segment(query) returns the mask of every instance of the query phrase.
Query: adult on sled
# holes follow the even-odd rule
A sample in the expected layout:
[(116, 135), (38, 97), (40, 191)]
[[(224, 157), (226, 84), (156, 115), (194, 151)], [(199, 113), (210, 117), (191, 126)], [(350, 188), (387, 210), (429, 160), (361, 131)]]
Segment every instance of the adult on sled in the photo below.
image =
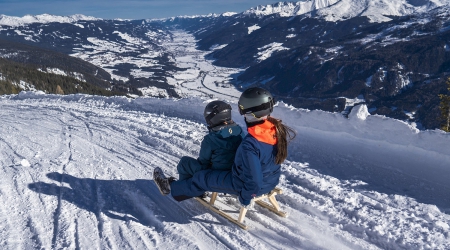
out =
[(290, 128), (284, 125), (281, 121), (270, 116), (273, 110), (274, 101), (272, 95), (266, 90), (258, 87), (245, 90), (240, 97), (238, 103), (240, 114), (244, 116), (248, 133), (243, 140), (237, 150), (233, 166), (230, 171), (212, 170), (203, 170), (195, 173), (192, 178), (175, 181), (169, 181), (160, 170), (155, 169), (154, 175), (155, 183), (162, 189), (171, 190), (171, 195), (175, 200), (180, 201), (201, 195), (207, 191), (226, 193), (237, 195), (240, 202), (243, 206), (248, 206), (253, 198), (270, 192), (279, 182), (281, 163), (287, 158), (287, 149), (288, 141), (295, 137), (295, 132)]

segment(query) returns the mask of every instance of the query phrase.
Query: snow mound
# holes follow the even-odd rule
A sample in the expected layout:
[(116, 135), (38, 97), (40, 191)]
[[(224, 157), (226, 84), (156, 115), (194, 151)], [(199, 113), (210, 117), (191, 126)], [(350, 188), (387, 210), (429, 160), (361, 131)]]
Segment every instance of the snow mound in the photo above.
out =
[(20, 164), (24, 167), (30, 167), (31, 165), (28, 160), (24, 159), (22, 160), (21, 160)]
[(366, 120), (366, 119), (370, 114), (366, 105), (364, 104), (360, 104), (362, 105), (358, 105), (352, 108), (351, 113), (347, 116), (349, 116), (349, 119), (353, 119)]

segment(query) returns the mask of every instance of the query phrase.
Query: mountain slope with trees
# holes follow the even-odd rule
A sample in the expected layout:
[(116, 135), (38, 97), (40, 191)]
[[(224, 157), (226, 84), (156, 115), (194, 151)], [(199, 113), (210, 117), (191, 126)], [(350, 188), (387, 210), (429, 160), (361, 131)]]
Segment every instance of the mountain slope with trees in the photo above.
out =
[[(62, 53), (42, 48), (8, 40), (0, 39), (0, 71), (2, 83), (2, 94), (7, 94), (16, 93), (19, 89), (28, 90), (32, 85), (37, 90), (41, 90), (48, 93), (57, 93), (57, 85), (63, 90), (58, 93), (72, 94), (77, 93), (104, 95), (109, 96), (114, 94), (121, 95), (132, 93), (129, 86), (119, 84), (112, 81), (109, 73), (99, 67), (80, 59), (72, 57)], [(26, 87), (21, 81), (31, 86)], [(139, 93), (135, 88), (134, 93)]]
[(447, 132), (450, 132), (450, 79), (449, 77), (446, 83), (447, 85), (447, 90), (445, 94), (440, 94), (439, 96), (441, 100), (440, 104), (441, 116), (442, 122), (441, 129)]
[(82, 93), (87, 94), (108, 96), (117, 95), (124, 95), (127, 93), (116, 91), (111, 91), (91, 83), (74, 78), (69, 76), (51, 73), (43, 72), (39, 70), (34, 66), (0, 58), (0, 94), (16, 94), (23, 90), (39, 90), (46, 93), (57, 94), (69, 94)]
[(229, 17), (172, 18), (165, 21), (166, 25), (186, 29), (198, 38), (198, 48), (204, 50), (219, 47), (210, 53), (215, 65), (228, 67), (245, 68), (244, 72), (237, 77), (237, 85), (247, 86), (258, 85), (270, 89), (278, 98), (297, 107), (347, 113), (352, 106), (352, 99), (367, 103), (371, 114), (380, 114), (418, 124), (422, 129), (440, 128), (439, 94), (445, 90), (445, 82), (450, 73), (450, 8), (445, 5), (429, 11), (406, 16), (390, 16), (387, 22), (372, 22), (368, 16), (359, 16), (337, 21), (329, 21), (324, 17), (313, 17), (310, 13), (285, 17), (279, 14), (257, 15), (250, 13), (242, 13)]

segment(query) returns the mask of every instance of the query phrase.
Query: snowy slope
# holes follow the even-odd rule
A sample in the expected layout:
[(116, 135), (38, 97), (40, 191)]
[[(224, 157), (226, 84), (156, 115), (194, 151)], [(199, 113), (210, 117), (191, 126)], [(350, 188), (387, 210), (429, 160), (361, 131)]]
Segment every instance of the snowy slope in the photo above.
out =
[[(246, 221), (252, 228), (247, 232), (212, 213), (192, 199), (179, 203), (168, 197), (162, 197), (152, 181), (152, 168), (161, 166), (167, 174), (176, 176), (176, 165), (182, 155), (196, 156), (206, 128), (203, 123), (202, 112), (206, 100), (195, 98), (178, 100), (145, 98), (131, 99), (115, 97), (110, 98), (80, 95), (62, 96), (23, 92), (17, 96), (0, 96), (0, 162), (2, 172), (0, 186), (0, 245), (2, 249), (171, 249), (182, 247), (188, 249), (450, 249), (450, 200), (449, 196), (450, 160), (449, 134), (439, 131), (420, 131), (405, 123), (380, 116), (369, 116), (364, 105), (355, 108), (348, 119), (339, 114), (317, 111), (299, 110), (279, 103), (273, 114), (293, 127), (299, 134), (290, 147), (289, 161), (282, 165), (282, 177), (279, 185), (285, 192), (278, 197), (283, 210), (289, 213), (289, 218), (280, 218), (259, 207), (249, 213)], [(237, 114), (236, 99), (231, 99), (235, 120), (243, 126), (243, 121)]]

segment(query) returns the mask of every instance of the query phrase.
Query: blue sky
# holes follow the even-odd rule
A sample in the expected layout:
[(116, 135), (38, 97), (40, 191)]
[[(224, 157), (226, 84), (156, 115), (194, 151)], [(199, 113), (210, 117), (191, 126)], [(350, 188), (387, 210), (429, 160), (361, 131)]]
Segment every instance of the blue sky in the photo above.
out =
[(278, 2), (277, 0), (126, 0), (122, 1), (116, 0), (0, 0), (0, 14), (11, 16), (17, 16), (45, 14), (59, 15), (63, 16), (75, 14), (82, 14), (107, 19), (121, 18), (126, 19), (134, 19), (161, 18), (182, 15), (198, 15), (211, 13), (236, 12), (241, 12), (255, 6), (271, 4)]

